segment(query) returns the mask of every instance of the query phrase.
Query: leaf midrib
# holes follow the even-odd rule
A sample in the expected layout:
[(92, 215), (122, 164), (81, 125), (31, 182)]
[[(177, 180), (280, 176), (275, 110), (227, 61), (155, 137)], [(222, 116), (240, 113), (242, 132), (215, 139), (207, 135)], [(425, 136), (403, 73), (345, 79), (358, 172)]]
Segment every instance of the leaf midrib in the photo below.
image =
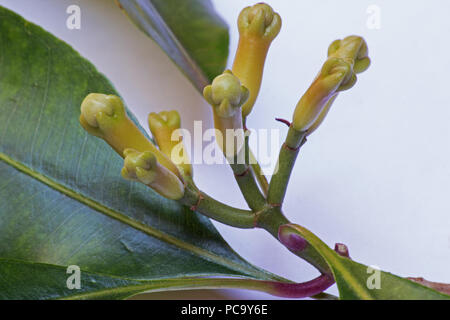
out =
[(23, 173), (61, 193), (93, 209), (98, 212), (129, 226), (147, 235), (155, 238), (196, 255), (203, 259), (226, 267), (239, 272), (255, 277), (259, 279), (286, 280), (277, 276), (261, 271), (247, 268), (239, 264), (217, 255), (172, 236), (133, 219), (123, 214), (105, 206), (94, 200), (74, 191), (52, 179), (30, 168), (24, 164), (1, 152), (0, 153), (0, 161), (2, 161)]

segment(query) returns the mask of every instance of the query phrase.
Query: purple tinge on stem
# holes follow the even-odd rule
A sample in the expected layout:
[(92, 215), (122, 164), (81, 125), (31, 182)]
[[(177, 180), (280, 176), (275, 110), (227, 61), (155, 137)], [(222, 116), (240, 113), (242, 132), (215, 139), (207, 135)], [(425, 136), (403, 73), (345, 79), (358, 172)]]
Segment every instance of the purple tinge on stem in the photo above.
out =
[(302, 251), (308, 246), (308, 242), (302, 237), (299, 234), (293, 233), (290, 225), (282, 225), (279, 229), (278, 234), (278, 238), (280, 242), (290, 250), (296, 252)]
[(313, 296), (317, 294), (321, 293), (330, 287), (335, 282), (332, 276), (326, 274), (322, 274), (322, 275), (314, 279), (307, 282), (299, 283), (292, 283), (270, 282), (267, 283), (273, 288), (273, 292), (271, 289), (271, 294), (281, 297), (290, 298), (304, 298)]
[[(310, 281), (302, 283), (289, 283), (267, 282), (273, 289), (272, 294), (282, 297), (293, 298), (301, 298), (310, 297), (324, 291), (334, 284), (335, 280), (331, 274), (325, 273)], [(290, 250), (294, 252), (300, 252), (306, 249), (310, 244), (299, 234), (300, 232), (296, 230), (296, 225), (290, 224), (286, 224), (279, 227), (278, 236), (279, 241)], [(345, 245), (339, 246), (339, 248), (337, 243), (336, 250), (339, 254), (348, 254), (348, 250)]]

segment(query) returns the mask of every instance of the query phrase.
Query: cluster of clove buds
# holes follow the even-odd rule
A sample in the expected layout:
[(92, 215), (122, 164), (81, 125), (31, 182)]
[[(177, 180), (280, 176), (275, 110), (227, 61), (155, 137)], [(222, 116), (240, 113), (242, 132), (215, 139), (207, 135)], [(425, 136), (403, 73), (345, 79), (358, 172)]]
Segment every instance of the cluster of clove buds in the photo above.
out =
[[(124, 166), (122, 172), (124, 178), (141, 182), (169, 199), (179, 199), (183, 197), (186, 178), (192, 179), (192, 167), (180, 136), (176, 139), (172, 138), (174, 131), (180, 128), (180, 117), (177, 111), (165, 111), (158, 113), (151, 113), (148, 118), (149, 126), (157, 147), (139, 129), (127, 115), (122, 101), (116, 96), (90, 93), (82, 103), (80, 121), (82, 125), (89, 133), (105, 140), (120, 155), (124, 158)], [(281, 18), (269, 5), (261, 3), (243, 9), (238, 18), (238, 26), (240, 35), (238, 47), (232, 69), (216, 77), (211, 84), (204, 88), (204, 98), (212, 107), (216, 130), (226, 138), (226, 130), (237, 130), (245, 128), (245, 120), (252, 110), (260, 89), (265, 61), (270, 45), (281, 29)], [(295, 109), (291, 126), (294, 130), (310, 134), (316, 130), (324, 119), (339, 92), (350, 88), (356, 83), (356, 74), (368, 69), (370, 63), (366, 42), (359, 36), (350, 36), (342, 40), (336, 40), (328, 47), (328, 57), (312, 84), (301, 98)], [(229, 144), (225, 139), (216, 139), (227, 158), (234, 156), (243, 148), (244, 138), (236, 143)], [(234, 150), (228, 150), (226, 145), (232, 145)], [(171, 157), (180, 157), (175, 161), (171, 161)], [(240, 135), (234, 135), (236, 140)]]
[[(281, 208), (290, 175), (299, 149), (306, 140), (322, 123), (339, 93), (352, 87), (357, 81), (356, 75), (366, 70), (370, 64), (366, 42), (360, 36), (349, 36), (343, 39), (332, 42), (328, 49), (328, 56), (313, 82), (300, 99), (294, 111), (292, 121), (286, 121), (290, 126), (288, 134), (278, 159), (278, 172), (271, 177), (270, 185), (258, 166), (247, 163), (230, 164), (242, 193), (251, 210), (236, 209), (211, 198), (197, 188), (193, 180), (192, 167), (181, 136), (174, 133), (181, 127), (180, 116), (177, 111), (165, 111), (158, 113), (149, 113), (148, 122), (155, 144), (145, 135), (127, 115), (124, 105), (118, 96), (90, 93), (81, 104), (80, 123), (87, 132), (104, 140), (125, 160), (121, 174), (124, 178), (142, 183), (166, 198), (176, 200), (203, 214), (216, 220), (240, 228), (265, 228), (290, 250), (315, 266), (323, 274), (315, 290), (319, 293), (333, 282), (328, 266), (301, 236), (301, 229), (284, 218)], [(251, 156), (247, 136), (232, 135), (233, 143), (229, 143), (226, 130), (246, 132), (246, 120), (252, 110), (260, 90), (265, 62), (270, 45), (281, 30), (281, 18), (268, 4), (259, 3), (242, 10), (238, 18), (239, 42), (232, 68), (217, 76), (203, 91), (204, 98), (211, 105), (216, 133), (222, 136), (217, 141), (227, 160), (244, 154), (244, 160)]]

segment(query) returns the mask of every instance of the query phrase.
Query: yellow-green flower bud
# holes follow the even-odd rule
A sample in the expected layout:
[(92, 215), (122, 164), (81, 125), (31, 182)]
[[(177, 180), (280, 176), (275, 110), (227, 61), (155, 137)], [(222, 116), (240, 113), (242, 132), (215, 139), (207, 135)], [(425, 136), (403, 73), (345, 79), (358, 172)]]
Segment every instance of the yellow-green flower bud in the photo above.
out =
[(120, 155), (124, 158), (124, 149), (131, 148), (142, 152), (147, 151), (154, 153), (159, 163), (167, 168), (181, 178), (181, 176), (176, 166), (161, 152), (156, 147), (141, 131), (127, 115), (123, 104), (120, 98), (114, 95), (108, 95), (96, 93), (91, 93), (82, 101), (81, 108), (80, 123), (85, 130), (91, 134), (103, 139)]
[(333, 57), (342, 59), (349, 63), (355, 73), (360, 73), (366, 70), (370, 65), (370, 59), (368, 56), (368, 49), (367, 45), (365, 41), (362, 37), (356, 36), (349, 36), (341, 40), (336, 40), (329, 46), (328, 51), (328, 57)]
[(242, 86), (240, 81), (230, 70), (226, 70), (224, 73), (218, 76), (213, 80), (212, 84), (205, 87), (203, 93), (204, 97), (213, 108), (215, 113), (220, 117), (225, 118), (234, 117), (243, 104), (248, 98), (249, 94), (248, 89)]
[(323, 108), (321, 112), (316, 120), (311, 127), (307, 130), (307, 134), (308, 136), (312, 134), (313, 132), (317, 130), (317, 129), (322, 123), (325, 119), (327, 115), (331, 108), (331, 107), (337, 96), (337, 94), (335, 94), (335, 95), (331, 97)]
[[(213, 81), (211, 85), (206, 86), (203, 92), (204, 97), (213, 108), (215, 128), (220, 132), (220, 136), (216, 133), (216, 139), (218, 144), (223, 151), (227, 158), (235, 155), (241, 148), (243, 144), (243, 137), (244, 133), (243, 129), (241, 107), (247, 100), (249, 96), (249, 91), (245, 87), (241, 85), (240, 81), (231, 71), (227, 70), (223, 74), (216, 77)], [(229, 136), (233, 133), (233, 139), (229, 140)], [(229, 148), (230, 144), (234, 148)]]
[(260, 89), (265, 61), (270, 45), (281, 29), (281, 17), (268, 5), (264, 3), (259, 3), (253, 6), (244, 8), (241, 12), (238, 19), (238, 26), (240, 37), (232, 69), (234, 74), (239, 78), (244, 86), (248, 88), (250, 92), (250, 96), (247, 102), (242, 106), (242, 113), (244, 118), (250, 113), (256, 100)]
[(150, 187), (163, 196), (170, 199), (177, 200), (182, 198), (184, 194), (184, 184), (176, 175), (165, 167), (159, 164), (156, 155), (149, 151), (141, 152), (133, 149), (124, 149), (124, 166), (121, 172), (122, 176), (126, 179), (140, 182)]
[(267, 4), (263, 3), (259, 3), (252, 6), (247, 7), (242, 10), (238, 18), (238, 28), (241, 36), (254, 37), (269, 43), (277, 36), (281, 28), (281, 18), (278, 13), (274, 12), (272, 8)]
[(174, 110), (172, 111), (163, 111), (159, 113), (150, 113), (148, 117), (148, 121), (150, 130), (155, 140), (161, 151), (165, 154), (170, 157), (171, 152), (173, 147), (179, 142), (177, 141), (172, 141), (172, 134), (174, 130), (180, 129), (181, 125), (181, 121), (179, 113)]
[(192, 167), (186, 150), (181, 135), (176, 134), (176, 130), (181, 129), (181, 121), (179, 113), (174, 110), (172, 111), (163, 111), (159, 113), (149, 113), (148, 119), (149, 127), (156, 142), (162, 152), (171, 159), (171, 161), (175, 163), (184, 176), (192, 176)]
[(368, 48), (364, 39), (358, 36), (350, 36), (340, 40), (335, 41), (328, 47), (328, 58), (318, 76), (299, 102), (294, 113), (293, 128), (299, 131), (308, 131), (308, 135), (315, 131), (323, 121), (338, 93), (352, 87), (357, 82), (356, 74), (364, 71), (370, 66), (370, 59), (368, 56)]
[(297, 104), (293, 118), (292, 127), (298, 131), (307, 131), (314, 123), (318, 118), (327, 103), (340, 89), (342, 82), (346, 85), (352, 81), (352, 74), (350, 65), (342, 59), (334, 58), (330, 58), (324, 64), (319, 74)]

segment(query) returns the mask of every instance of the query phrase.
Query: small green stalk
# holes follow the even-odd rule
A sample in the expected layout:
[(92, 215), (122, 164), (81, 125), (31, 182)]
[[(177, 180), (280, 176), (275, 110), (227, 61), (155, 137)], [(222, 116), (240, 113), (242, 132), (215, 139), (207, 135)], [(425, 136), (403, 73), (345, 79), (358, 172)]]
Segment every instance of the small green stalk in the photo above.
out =
[(301, 132), (290, 127), (288, 133), (286, 140), (281, 148), (277, 165), (277, 172), (272, 177), (269, 187), (267, 200), (270, 205), (277, 207), (281, 207), (285, 196), (290, 176), (292, 171), (300, 149), (302, 145), (306, 140), (307, 132)]
[(179, 200), (179, 202), (189, 207), (192, 211), (197, 211), (210, 218), (220, 222), (234, 227), (247, 229), (255, 227), (255, 216), (252, 211), (237, 209), (222, 203), (210, 197), (203, 192), (191, 187), (187, 187), (183, 198)]
[(249, 148), (250, 164), (251, 168), (253, 172), (252, 174), (256, 177), (258, 184), (260, 188), (263, 193), (264, 197), (267, 197), (268, 193), (269, 185), (268, 181), (264, 173), (252, 151)]
[[(249, 137), (246, 135), (244, 148), (241, 149), (240, 154), (235, 157), (234, 163), (230, 163), (230, 167), (232, 168), (235, 178), (244, 197), (249, 207), (255, 212), (262, 210), (266, 204), (266, 200), (264, 196), (261, 192), (259, 188), (253, 172), (251, 167), (249, 164), (249, 142), (248, 144)], [(244, 163), (238, 163), (243, 160), (244, 160)]]

